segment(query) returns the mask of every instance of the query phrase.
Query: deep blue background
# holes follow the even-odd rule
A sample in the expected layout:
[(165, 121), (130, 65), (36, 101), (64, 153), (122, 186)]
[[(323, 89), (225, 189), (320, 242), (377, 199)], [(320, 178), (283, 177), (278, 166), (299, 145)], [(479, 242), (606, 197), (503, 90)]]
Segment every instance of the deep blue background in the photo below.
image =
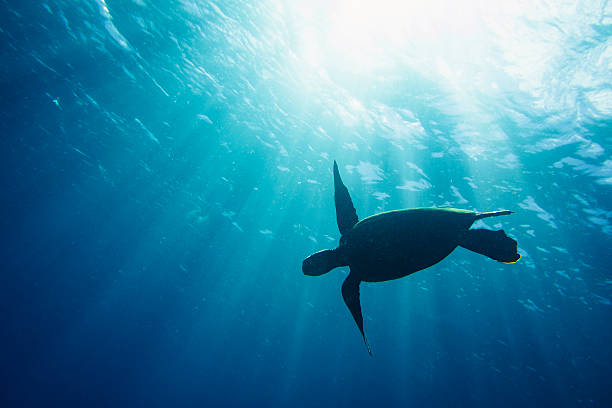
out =
[[(0, 405), (5, 406), (426, 406), (612, 406), (612, 276), (609, 268), (612, 203), (612, 104), (610, 87), (611, 12), (607, 2), (581, 3), (571, 14), (547, 13), (536, 23), (526, 18), (533, 41), (549, 41), (544, 29), (569, 19), (583, 31), (559, 30), (562, 53), (547, 61), (540, 89), (516, 71), (510, 57), (499, 50), (488, 56), (498, 64), (481, 71), (481, 60), (468, 82), (449, 79), (411, 65), (379, 65), (362, 72), (359, 64), (311, 66), (298, 54), (302, 13), (288, 2), (95, 1), (24, 4), (1, 0), (0, 233)], [(339, 293), (346, 269), (317, 278), (302, 276), (301, 261), (312, 252), (337, 245), (331, 167), (336, 158), (361, 218), (382, 210), (418, 206), (450, 206), (481, 210), (512, 209), (517, 214), (485, 223), (489, 227), (501, 227), (518, 240), (523, 259), (515, 265), (503, 265), (461, 249), (432, 269), (398, 281), (362, 285), (361, 295), (366, 329), (375, 355), (370, 359)], [(460, 88), (482, 76), (496, 77), (499, 92)], [(331, 23), (323, 17), (316, 31)]]

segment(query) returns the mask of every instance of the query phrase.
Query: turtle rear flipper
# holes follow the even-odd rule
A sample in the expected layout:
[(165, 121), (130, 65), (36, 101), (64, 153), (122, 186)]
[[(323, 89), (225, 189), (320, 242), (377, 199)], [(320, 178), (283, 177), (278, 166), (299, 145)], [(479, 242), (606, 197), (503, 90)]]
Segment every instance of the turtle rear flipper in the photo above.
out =
[(358, 221), (358, 217), (347, 188), (344, 184), (341, 179), (336, 161), (334, 161), (333, 169), (334, 177), (334, 187), (335, 191), (334, 195), (338, 228), (341, 234), (344, 235), (346, 231), (350, 230)]
[(343, 298), (353, 317), (361, 333), (368, 352), (371, 357), (372, 352), (364, 332), (363, 323), (363, 318), (361, 309), (359, 288), (361, 280), (357, 278), (353, 274), (349, 274), (342, 286), (342, 292)]
[(517, 241), (507, 236), (503, 230), (472, 229), (467, 231), (460, 241), (459, 245), (474, 252), (484, 255), (500, 262), (509, 263), (517, 262), (521, 256), (517, 251)]

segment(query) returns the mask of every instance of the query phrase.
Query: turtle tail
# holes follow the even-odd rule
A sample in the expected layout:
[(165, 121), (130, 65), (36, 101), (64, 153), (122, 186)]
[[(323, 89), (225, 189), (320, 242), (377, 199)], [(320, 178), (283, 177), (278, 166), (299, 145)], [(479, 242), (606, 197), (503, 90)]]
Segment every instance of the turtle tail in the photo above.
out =
[(500, 211), (495, 211), (479, 213), (476, 214), (476, 220), (478, 220), (484, 218), (501, 216), (513, 214), (513, 211), (507, 210), (502, 210)]

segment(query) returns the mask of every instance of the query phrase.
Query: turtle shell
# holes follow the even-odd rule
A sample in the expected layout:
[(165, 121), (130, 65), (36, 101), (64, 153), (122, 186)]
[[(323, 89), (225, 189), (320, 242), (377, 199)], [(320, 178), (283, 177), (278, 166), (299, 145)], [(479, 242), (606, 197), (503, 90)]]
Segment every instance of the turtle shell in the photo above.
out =
[(477, 218), (477, 213), (472, 211), (448, 208), (415, 208), (381, 213), (364, 219), (356, 224), (342, 236), (340, 247), (352, 270), (362, 281), (375, 282), (397, 279), (436, 264), (452, 252), (459, 244), (463, 236)]

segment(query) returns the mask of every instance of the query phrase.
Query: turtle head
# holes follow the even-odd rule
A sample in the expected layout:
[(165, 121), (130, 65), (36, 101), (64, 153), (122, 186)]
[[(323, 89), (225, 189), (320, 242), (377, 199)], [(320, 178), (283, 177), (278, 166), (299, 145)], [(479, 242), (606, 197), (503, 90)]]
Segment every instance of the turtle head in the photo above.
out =
[(337, 248), (333, 250), (323, 250), (315, 253), (304, 260), (302, 266), (303, 274), (310, 276), (319, 276), (324, 274), (339, 266), (347, 265), (342, 256), (341, 257)]

